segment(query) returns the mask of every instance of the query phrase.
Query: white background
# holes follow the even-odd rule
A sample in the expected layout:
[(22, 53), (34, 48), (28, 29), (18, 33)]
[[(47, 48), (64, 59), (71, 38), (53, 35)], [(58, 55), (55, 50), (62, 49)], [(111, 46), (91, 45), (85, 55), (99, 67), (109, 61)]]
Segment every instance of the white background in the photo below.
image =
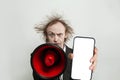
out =
[[(43, 42), (42, 36), (41, 36), (35, 32), (34, 28), (35, 24), (45, 20), (46, 16), (46, 15), (50, 15), (56, 13), (62, 14), (66, 20), (67, 19), (70, 23), (70, 24), (74, 29), (75, 33), (73, 37), (77, 35), (84, 36), (91, 36), (95, 38), (96, 40), (96, 45), (99, 50), (98, 57), (98, 64), (93, 76), (93, 80), (120, 80), (119, 73), (120, 75), (120, 63), (119, 65), (120, 57), (120, 26), (120, 0), (0, 0), (0, 80), (33, 80), (32, 75), (32, 71), (30, 63), (30, 55), (35, 48)], [(71, 48), (73, 43), (72, 39), (67, 43)]]

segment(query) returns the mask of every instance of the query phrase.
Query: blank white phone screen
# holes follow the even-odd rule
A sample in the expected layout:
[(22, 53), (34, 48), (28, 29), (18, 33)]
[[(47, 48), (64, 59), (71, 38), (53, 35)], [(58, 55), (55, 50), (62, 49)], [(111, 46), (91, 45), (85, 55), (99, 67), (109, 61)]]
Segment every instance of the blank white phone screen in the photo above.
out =
[(74, 38), (73, 53), (74, 55), (72, 63), (72, 71), (71, 76), (73, 79), (86, 80), (90, 80), (91, 78), (91, 70), (89, 68), (91, 64), (90, 61), (91, 57), (92, 59), (94, 47), (95, 42), (94, 38), (88, 37), (76, 37)]

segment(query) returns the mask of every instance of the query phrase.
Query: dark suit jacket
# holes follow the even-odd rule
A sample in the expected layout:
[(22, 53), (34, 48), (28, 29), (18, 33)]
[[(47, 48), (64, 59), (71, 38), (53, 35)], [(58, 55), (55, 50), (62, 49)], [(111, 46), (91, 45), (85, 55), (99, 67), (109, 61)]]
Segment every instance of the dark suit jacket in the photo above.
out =
[(72, 53), (74, 51), (72, 49), (67, 46), (66, 47), (66, 52), (65, 50), (67, 57), (67, 64), (66, 69), (63, 74), (63, 80), (72, 80), (71, 77), (71, 68), (72, 60), (69, 58), (68, 57), (69, 53)]
[[(63, 80), (72, 80), (71, 77), (71, 63), (72, 63), (71, 59), (68, 58), (68, 54), (73, 52), (73, 50), (67, 46), (66, 47), (66, 52), (65, 50), (67, 57), (67, 63), (66, 68), (63, 74)], [(33, 76), (34, 80), (44, 80), (46, 79), (41, 79), (33, 70)], [(59, 80), (59, 77), (58, 77), (54, 79), (48, 79), (51, 80)]]

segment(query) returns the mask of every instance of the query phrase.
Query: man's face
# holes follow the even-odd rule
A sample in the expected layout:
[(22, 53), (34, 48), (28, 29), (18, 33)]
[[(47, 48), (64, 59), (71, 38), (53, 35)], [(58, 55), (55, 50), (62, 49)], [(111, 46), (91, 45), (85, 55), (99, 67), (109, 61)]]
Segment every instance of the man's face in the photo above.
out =
[(65, 28), (63, 24), (59, 22), (57, 22), (57, 23), (52, 25), (48, 27), (46, 33), (47, 31), (47, 36), (46, 37), (48, 41), (48, 42), (56, 44), (62, 48), (63, 48), (65, 39), (67, 37), (65, 33)]

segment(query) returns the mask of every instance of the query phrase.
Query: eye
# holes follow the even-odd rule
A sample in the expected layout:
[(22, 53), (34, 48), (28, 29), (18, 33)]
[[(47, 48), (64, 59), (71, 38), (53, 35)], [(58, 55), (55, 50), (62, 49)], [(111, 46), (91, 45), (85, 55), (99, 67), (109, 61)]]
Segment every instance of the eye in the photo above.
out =
[(63, 35), (64, 34), (61, 33), (57, 34), (57, 36), (62, 37)]
[(48, 33), (47, 35), (51, 37), (54, 37), (56, 35), (53, 33)]

